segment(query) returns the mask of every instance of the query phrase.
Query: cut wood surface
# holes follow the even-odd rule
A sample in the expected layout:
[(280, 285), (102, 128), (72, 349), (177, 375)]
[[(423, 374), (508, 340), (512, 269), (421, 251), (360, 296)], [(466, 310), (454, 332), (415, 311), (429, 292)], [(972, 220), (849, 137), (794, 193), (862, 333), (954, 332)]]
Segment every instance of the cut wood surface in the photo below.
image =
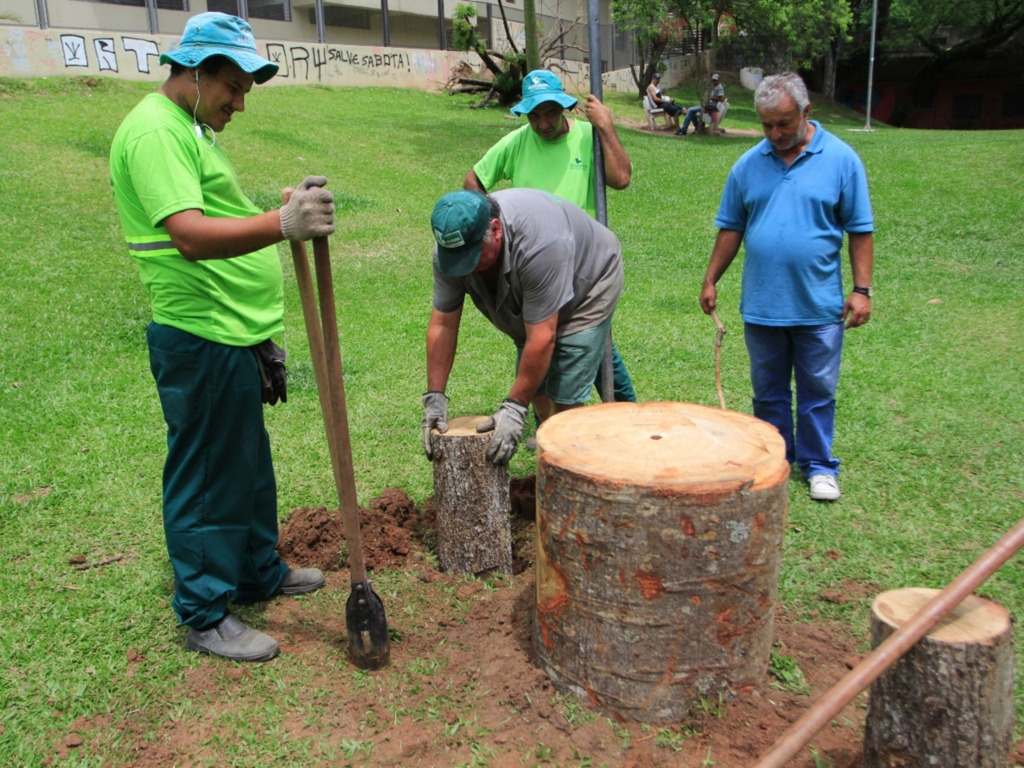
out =
[(466, 574), (479, 574), (487, 572), (512, 573), (510, 481), (507, 466), (496, 466), (487, 461), (485, 451), (493, 432), (477, 433), (476, 426), (486, 421), (487, 416), (464, 416), (449, 420), (447, 431), (443, 434), (434, 429), (431, 434), (434, 476), (438, 557), (441, 570), (447, 573)]
[(537, 432), (538, 451), (544, 454), (544, 461), (566, 471), (598, 478), (602, 481), (651, 488), (676, 488), (690, 495), (729, 492), (745, 487), (752, 490), (775, 486), (788, 478), (789, 466), (784, 460), (784, 441), (775, 428), (746, 414), (699, 405), (675, 402), (649, 402), (645, 403), (606, 403), (562, 412), (545, 421)]
[(661, 402), (604, 404), (563, 412), (545, 422), (538, 433), (536, 591), (534, 646), (543, 669), (559, 689), (580, 695), (613, 715), (648, 722), (679, 721), (700, 697), (714, 700), (719, 693), (751, 688), (764, 681), (770, 653), (787, 503), (789, 470), (783, 441), (776, 430), (751, 416), (697, 405)]
[[(996, 603), (971, 595), (967, 597), (894, 665), (872, 683), (865, 724), (864, 768), (892, 768), (908, 766), (927, 766), (937, 768), (1002, 768), (1008, 765), (1014, 715), (1012, 629), (1009, 613)], [(872, 607), (872, 640), (875, 648), (938, 593), (938, 589), (908, 588), (885, 592), (876, 598)]]

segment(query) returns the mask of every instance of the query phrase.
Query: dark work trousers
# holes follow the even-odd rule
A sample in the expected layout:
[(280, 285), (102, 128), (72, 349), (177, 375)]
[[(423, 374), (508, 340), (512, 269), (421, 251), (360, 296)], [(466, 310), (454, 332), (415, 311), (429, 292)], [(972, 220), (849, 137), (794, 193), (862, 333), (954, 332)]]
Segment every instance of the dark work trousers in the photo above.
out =
[(228, 612), (228, 601), (244, 605), (269, 598), (279, 587), (289, 568), (275, 550), (278, 539), (276, 488), (268, 437), (263, 420), (260, 379), (254, 355), (249, 348), (227, 346), (154, 322), (147, 330), (152, 374), (155, 378), (168, 431), (168, 451), (163, 478), (163, 512), (165, 535), (175, 581), (174, 609), (181, 623), (201, 630), (220, 620)]

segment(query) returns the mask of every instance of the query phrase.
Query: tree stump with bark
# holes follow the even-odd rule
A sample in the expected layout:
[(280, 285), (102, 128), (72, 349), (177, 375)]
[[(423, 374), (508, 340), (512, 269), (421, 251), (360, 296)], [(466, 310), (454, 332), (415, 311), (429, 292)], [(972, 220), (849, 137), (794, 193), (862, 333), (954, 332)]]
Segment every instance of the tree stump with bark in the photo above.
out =
[(467, 416), (449, 420), (447, 432), (442, 434), (434, 430), (431, 435), (434, 477), (438, 558), (442, 572), (458, 574), (512, 573), (510, 481), (507, 466), (496, 466), (487, 461), (485, 452), (492, 433), (477, 434), (476, 426), (486, 420), (486, 416)]
[(533, 643), (542, 667), (558, 688), (584, 698), (614, 716), (649, 722), (679, 721), (695, 701), (753, 687), (765, 680), (770, 652), (788, 494), (789, 468), (781, 435), (765, 422), (736, 412), (683, 403), (606, 403), (562, 412), (545, 421), (538, 432), (536, 601)]
[[(864, 766), (870, 768), (1005, 768), (1008, 764), (1014, 719), (1012, 629), (1009, 613), (996, 603), (970, 595), (871, 685), (865, 727)], [(939, 591), (934, 589), (908, 588), (885, 592), (876, 598), (872, 607), (872, 646), (877, 647)]]

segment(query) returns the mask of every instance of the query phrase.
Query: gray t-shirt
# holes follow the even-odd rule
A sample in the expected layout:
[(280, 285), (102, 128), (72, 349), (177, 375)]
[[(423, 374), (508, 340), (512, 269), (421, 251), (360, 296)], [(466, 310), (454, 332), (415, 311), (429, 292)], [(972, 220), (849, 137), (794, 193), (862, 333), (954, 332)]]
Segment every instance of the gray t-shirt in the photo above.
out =
[(621, 294), (624, 276), (620, 243), (614, 234), (575, 205), (546, 192), (516, 188), (492, 193), (500, 206), (503, 237), (501, 269), (496, 290), (490, 289), (481, 275), (474, 272), (462, 278), (443, 276), (437, 268), (435, 248), (433, 306), (440, 312), (453, 312), (461, 307), (467, 294), (493, 325), (521, 346), (526, 340), (525, 324), (538, 324), (558, 312), (557, 337), (596, 327), (611, 315)]

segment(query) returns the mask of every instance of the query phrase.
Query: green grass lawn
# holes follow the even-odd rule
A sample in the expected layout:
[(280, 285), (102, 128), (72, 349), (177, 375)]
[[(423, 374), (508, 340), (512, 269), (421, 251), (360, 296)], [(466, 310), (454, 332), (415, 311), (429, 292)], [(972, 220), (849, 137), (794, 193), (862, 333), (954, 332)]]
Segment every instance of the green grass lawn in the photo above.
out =
[[(145, 344), (149, 305), (120, 231), (108, 180), (108, 146), (121, 119), (153, 85), (57, 78), (30, 82), (0, 80), (0, 182), (5, 193), (0, 212), (0, 554), (0, 765), (36, 765), (51, 752), (52, 735), (79, 717), (125, 706), (173, 708), (176, 680), (199, 659), (185, 651), (169, 602), (172, 580), (160, 522), (160, 482), (165, 435)], [(820, 106), (813, 115), (858, 150), (867, 167), (876, 217), (874, 314), (870, 324), (847, 335), (840, 388), (835, 452), (843, 461), (841, 502), (813, 504), (797, 476), (793, 479), (780, 597), (800, 615), (843, 619), (864, 632), (868, 619), (864, 602), (833, 606), (818, 593), (852, 582), (887, 588), (944, 585), (1018, 520), (1024, 507), (1024, 310), (1024, 244), (1022, 132), (859, 131), (862, 115)], [(432, 492), (431, 472), (420, 448), (420, 395), (425, 388), (424, 337), (431, 299), (429, 214), (438, 196), (453, 189), (488, 147), (517, 125), (502, 109), (470, 110), (469, 99), (415, 91), (257, 87), (219, 141), (233, 159), (244, 187), (260, 205), (275, 207), (280, 188), (313, 173), (326, 174), (339, 202), (337, 232), (331, 239), (357, 485), (362, 502), (395, 485), (421, 501)], [(696, 299), (715, 233), (712, 220), (731, 164), (758, 140), (752, 137), (680, 138), (623, 128), (619, 133), (634, 165), (632, 185), (609, 195), (609, 224), (623, 241), (627, 279), (615, 326), (616, 341), (642, 400), (681, 400), (714, 405), (713, 323), (700, 312)], [(336, 503), (288, 248), (282, 247), (291, 380), (288, 405), (267, 409), (283, 513), (294, 507)], [(493, 412), (512, 382), (513, 347), (470, 308), (448, 392), (452, 415)], [(738, 310), (740, 263), (720, 283), (720, 313), (730, 331), (723, 351), (724, 385), (730, 408), (750, 412), (750, 392)], [(1024, 609), (1024, 560), (1016, 558), (982, 589), (1019, 617)], [(159, 672), (141, 681), (124, 677), (127, 648), (161, 648)], [(732, 105), (724, 127), (758, 128), (749, 94), (727, 82)], [(117, 567), (79, 572), (67, 565), (73, 554), (95, 560), (118, 553), (125, 557)], [(635, 96), (607, 94), (615, 114), (645, 123)], [(536, 457), (522, 451), (511, 464), (516, 475), (532, 474)], [(1018, 714), (1024, 710), (1024, 685), (1017, 685)]]

